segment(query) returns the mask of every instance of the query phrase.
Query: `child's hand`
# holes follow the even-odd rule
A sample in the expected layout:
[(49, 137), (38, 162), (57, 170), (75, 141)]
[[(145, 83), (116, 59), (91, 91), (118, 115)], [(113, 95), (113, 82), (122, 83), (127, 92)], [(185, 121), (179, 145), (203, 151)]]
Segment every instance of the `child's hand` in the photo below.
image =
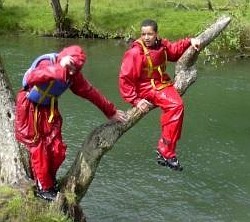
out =
[(201, 44), (200, 39), (195, 38), (191, 38), (191, 44), (195, 50), (199, 51), (201, 46)]

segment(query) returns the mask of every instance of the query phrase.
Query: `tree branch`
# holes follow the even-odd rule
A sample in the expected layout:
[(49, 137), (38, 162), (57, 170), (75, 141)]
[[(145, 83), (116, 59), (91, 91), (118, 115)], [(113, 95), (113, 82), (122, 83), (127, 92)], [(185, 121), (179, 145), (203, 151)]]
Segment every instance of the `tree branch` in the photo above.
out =
[(227, 16), (223, 16), (218, 19), (218, 20), (199, 35), (196, 38), (200, 39), (201, 43), (201, 47), (200, 51), (196, 51), (193, 47), (190, 46), (182, 56), (176, 64), (175, 69), (175, 81), (174, 85), (178, 92), (182, 95), (186, 92), (187, 88), (189, 87), (196, 81), (197, 77), (197, 70), (195, 64), (202, 49), (203, 49), (208, 45), (227, 27), (231, 20), (231, 18)]
[[(83, 144), (81, 149), (77, 155), (73, 164), (62, 181), (62, 189), (67, 192), (74, 192), (76, 202), (78, 202), (83, 198), (89, 187), (95, 175), (97, 168), (102, 157), (107, 151), (111, 150), (116, 141), (128, 130), (136, 124), (136, 123), (148, 113), (141, 113), (137, 108), (133, 108), (126, 111), (129, 118), (127, 122), (123, 124), (115, 121), (110, 121), (98, 127), (92, 131)], [(187, 88), (197, 79), (197, 71), (194, 64), (197, 60), (200, 51), (198, 52), (191, 47), (189, 47), (176, 64), (175, 75), (175, 87), (182, 96), (186, 92)], [(197, 37), (201, 40), (201, 50), (205, 48), (209, 44), (224, 30), (231, 20), (230, 17), (221, 17), (212, 25)]]
[(0, 184), (18, 184), (21, 180), (25, 180), (25, 172), (21, 163), (19, 149), (19, 145), (15, 139), (14, 132), (14, 94), (9, 80), (5, 72), (2, 62), (0, 57)]

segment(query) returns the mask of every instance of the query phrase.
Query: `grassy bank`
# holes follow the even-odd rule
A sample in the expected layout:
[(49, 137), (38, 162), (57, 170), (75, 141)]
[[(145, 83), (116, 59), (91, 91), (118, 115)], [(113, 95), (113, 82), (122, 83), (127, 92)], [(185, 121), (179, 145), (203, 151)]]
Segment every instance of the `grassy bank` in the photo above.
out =
[[(158, 21), (161, 35), (175, 38), (194, 35), (204, 28), (205, 24), (210, 24), (213, 19), (221, 14), (238, 13), (242, 6), (246, 4), (244, 0), (233, 1), (225, 0), (218, 0), (213, 4), (214, 11), (209, 11), (206, 1), (190, 0), (180, 1), (183, 5), (164, 0), (140, 0), (136, 1), (132, 0), (121, 1), (117, 0), (92, 0), (91, 8), (92, 18), (92, 27), (98, 32), (107, 32), (114, 36), (120, 33), (124, 34), (128, 36), (138, 34), (139, 26), (140, 22), (146, 18), (152, 18)], [(0, 15), (0, 33), (21, 31), (34, 34), (39, 34), (52, 33), (54, 29), (54, 22), (52, 10), (49, 0), (45, 1), (35, 0), (5, 0)], [(82, 28), (84, 21), (84, 1), (72, 0), (69, 3), (69, 16), (73, 21), (75, 27)], [(248, 9), (242, 18), (245, 22), (250, 21), (250, 11)], [(62, 7), (64, 7), (67, 0), (61, 0)]]
[[(56, 206), (52, 204), (48, 204), (45, 202), (39, 200), (33, 196), (32, 190), (25, 194), (20, 193), (15, 189), (9, 188), (11, 187), (0, 186), (0, 204), (1, 208), (0, 215), (0, 221), (9, 222), (14, 222), (12, 221), (21, 222), (49, 222), (53, 222), (57, 221), (64, 222), (73, 222), (62, 213), (57, 213)], [(44, 204), (48, 205), (45, 209)]]

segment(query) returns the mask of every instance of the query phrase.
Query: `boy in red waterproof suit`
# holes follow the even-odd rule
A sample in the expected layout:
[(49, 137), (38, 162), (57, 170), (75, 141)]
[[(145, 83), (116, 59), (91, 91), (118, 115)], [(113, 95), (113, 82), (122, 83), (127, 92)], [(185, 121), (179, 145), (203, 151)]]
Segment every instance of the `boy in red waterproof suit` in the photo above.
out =
[(123, 122), (125, 117), (123, 112), (119, 110), (109, 101), (94, 87), (86, 80), (81, 71), (86, 59), (86, 55), (80, 46), (73, 45), (65, 48), (59, 54), (53, 53), (43, 55), (36, 59), (29, 70), (25, 74), (23, 80), (23, 88), (18, 92), (16, 100), (15, 132), (17, 140), (26, 145), (30, 154), (30, 160), (33, 176), (37, 185), (37, 196), (50, 201), (56, 199), (57, 191), (55, 187), (57, 170), (65, 159), (66, 144), (63, 142), (61, 133), (62, 123), (62, 118), (58, 108), (57, 99), (69, 87), (74, 94), (90, 101), (94, 104), (105, 114), (107, 118), (113, 118)]
[(183, 101), (174, 87), (169, 76), (166, 72), (166, 66), (168, 61), (172, 62), (176, 62), (190, 45), (193, 45), (197, 50), (200, 44), (198, 39), (190, 38), (192, 39), (187, 38), (172, 43), (166, 39), (160, 39), (158, 36), (158, 28), (157, 23), (153, 20), (147, 19), (142, 22), (141, 27), (141, 37), (132, 43), (132, 45), (125, 53), (123, 58), (119, 76), (119, 86), (121, 95), (126, 102), (130, 103), (138, 108), (143, 112), (148, 111), (151, 106), (160, 107), (162, 111), (160, 122), (161, 122), (161, 135), (158, 144), (157, 154), (158, 152), (157, 160), (160, 165), (168, 166), (172, 169), (181, 171), (183, 169), (178, 160), (176, 154), (176, 144), (178, 139), (180, 138), (183, 120), (184, 110)]

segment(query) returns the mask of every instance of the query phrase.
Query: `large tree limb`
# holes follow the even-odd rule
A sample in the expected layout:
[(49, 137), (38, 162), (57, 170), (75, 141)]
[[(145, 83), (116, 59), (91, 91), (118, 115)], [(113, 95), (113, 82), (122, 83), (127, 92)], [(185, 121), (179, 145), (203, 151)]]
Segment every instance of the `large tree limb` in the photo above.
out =
[(203, 49), (213, 41), (227, 26), (230, 22), (232, 18), (224, 16), (222, 17), (221, 17), (213, 24), (203, 32), (199, 35), (197, 37), (201, 42), (201, 47), (200, 51), (196, 51), (193, 47), (189, 47), (176, 64), (175, 69), (175, 82), (174, 86), (182, 96), (185, 92), (186, 92), (187, 88), (191, 86), (191, 84), (195, 82), (197, 78), (197, 70), (195, 64), (197, 60), (198, 56), (202, 49)]
[(3, 64), (1, 62), (1, 57), (0, 59), (0, 184), (13, 184), (17, 183), (21, 180), (25, 180), (25, 172), (22, 165), (19, 150), (19, 145), (16, 141), (14, 135), (14, 129), (13, 125), (14, 119), (14, 94), (11, 85), (7, 76), (3, 68)]
[[(137, 108), (133, 108), (127, 111), (127, 114), (129, 118), (125, 124), (111, 121), (100, 126), (93, 130), (93, 131), (85, 140), (72, 166), (65, 177), (63, 179), (62, 186), (66, 191), (75, 193), (76, 201), (79, 202), (85, 194), (95, 175), (96, 170), (103, 155), (110, 150), (117, 140), (129, 129), (147, 113), (141, 113)], [(175, 75), (175, 83), (174, 85), (180, 94), (183, 95), (187, 89), (197, 78), (197, 71), (195, 65), (197, 59), (200, 52), (190, 47), (182, 56), (176, 64)], [(213, 41), (227, 26), (230, 22), (230, 17), (220, 17), (217, 21), (198, 36), (197, 36), (201, 41), (201, 50)]]

